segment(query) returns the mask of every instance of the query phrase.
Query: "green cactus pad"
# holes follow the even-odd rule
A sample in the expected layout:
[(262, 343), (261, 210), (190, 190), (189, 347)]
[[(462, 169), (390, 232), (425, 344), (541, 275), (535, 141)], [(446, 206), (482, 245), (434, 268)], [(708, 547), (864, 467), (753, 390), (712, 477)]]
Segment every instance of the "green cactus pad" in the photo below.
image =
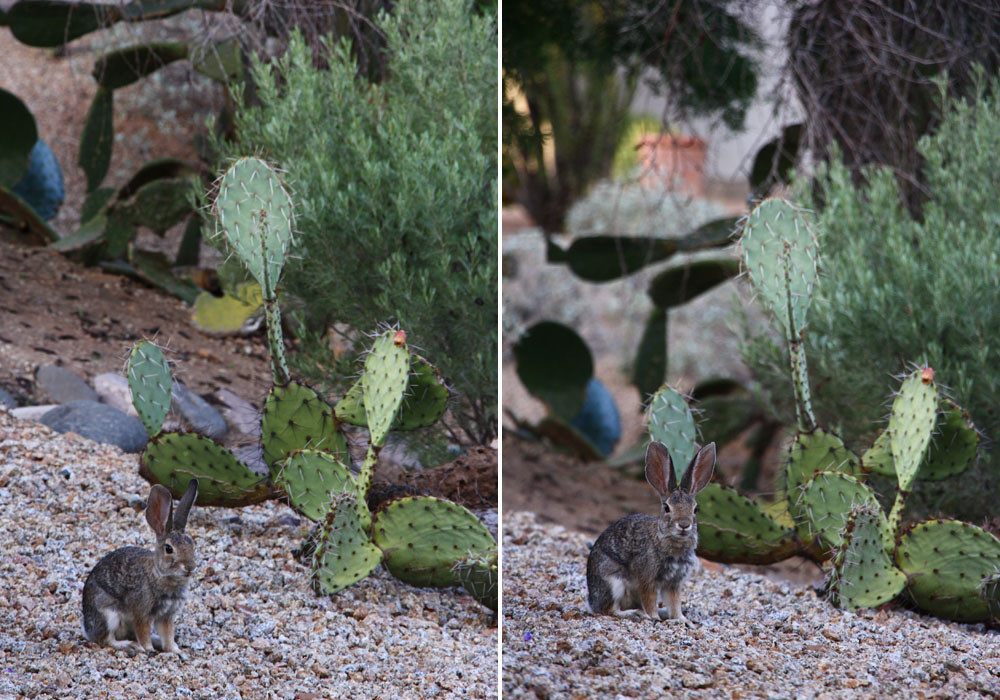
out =
[(334, 412), (338, 420), (353, 425), (361, 427), (367, 427), (367, 419), (364, 406), (363, 385), (362, 380), (360, 379), (353, 384), (342, 398), (334, 407)]
[(980, 595), (986, 604), (992, 625), (1000, 624), (1000, 570), (998, 572), (984, 578), (980, 583), (979, 589)]
[(191, 477), (199, 479), (197, 505), (204, 506), (240, 507), (257, 503), (276, 497), (282, 493), (271, 485), (267, 478), (254, 473), (248, 466), (241, 462), (227, 449), (200, 435), (192, 433), (166, 433), (158, 436), (148, 443), (141, 456), (140, 475), (151, 483), (158, 483), (169, 489), (175, 498), (181, 498)]
[(807, 313), (817, 279), (818, 245), (802, 213), (788, 202), (780, 199), (766, 199), (748, 215), (741, 241), (743, 261), (754, 287), (774, 314), (789, 340), (799, 340), (806, 323)]
[(259, 320), (262, 315), (263, 298), (260, 286), (257, 282), (247, 282), (239, 284), (233, 294), (228, 294), (218, 297), (209, 292), (201, 292), (195, 300), (192, 315), (193, 322), (201, 331), (214, 335), (234, 335), (243, 333), (255, 327), (259, 327)]
[(362, 382), (366, 419), (370, 432), (372, 444), (381, 446), (397, 415), (407, 387), (410, 364), (409, 354), (404, 331), (390, 329), (379, 335), (365, 360), (365, 369)]
[[(443, 416), (447, 408), (448, 391), (437, 369), (423, 358), (414, 354), (411, 358), (411, 372), (407, 381), (407, 386), (403, 401), (390, 430), (412, 430), (431, 425)], [(363, 380), (359, 379), (335, 406), (334, 411), (338, 419), (349, 424), (367, 427), (367, 418), (365, 410), (363, 390)]]
[(386, 567), (397, 578), (416, 586), (450, 586), (459, 584), (460, 580), (453, 570), (455, 564), (472, 556), (488, 556), (496, 551), (497, 543), (489, 532), (470, 511), (459, 505), (445, 500), (427, 496), (403, 497), (390, 502), (374, 514), (372, 528), (373, 540), (384, 553)]
[[(308, 449), (293, 451), (284, 461), (280, 471), (274, 480), (277, 485), (285, 489), (291, 503), (296, 510), (314, 521), (321, 521), (330, 510), (331, 499), (334, 494), (345, 491), (357, 495), (357, 484), (348, 467), (329, 453)], [(359, 514), (364, 524), (370, 524), (370, 516), (365, 505), (365, 512)]]
[(799, 536), (806, 542), (818, 539), (825, 548), (834, 549), (841, 545), (844, 527), (851, 510), (859, 506), (866, 506), (877, 513), (883, 547), (892, 547), (893, 538), (886, 519), (873, 492), (853, 476), (834, 471), (824, 471), (816, 474), (805, 486), (791, 510), (797, 519)]
[(830, 591), (835, 603), (841, 607), (850, 609), (875, 607), (896, 597), (903, 589), (906, 583), (906, 576), (893, 565), (883, 540), (884, 515), (877, 506), (859, 505), (850, 512), (841, 543), (833, 562), (830, 580)]
[(918, 369), (905, 378), (894, 401), (888, 427), (892, 455), (900, 490), (905, 492), (910, 490), (926, 452), (935, 424), (937, 405), (937, 389), (933, 379), (933, 371)]
[(859, 459), (847, 448), (838, 436), (820, 427), (808, 432), (800, 432), (794, 438), (786, 455), (783, 469), (784, 479), (784, 490), (790, 503), (797, 503), (797, 493), (813, 475), (822, 471), (835, 471), (848, 474), (859, 474)]
[(277, 174), (267, 163), (258, 158), (250, 157), (236, 160), (220, 179), (215, 204), (217, 223), (217, 235), (221, 233), (254, 278), (260, 283), (266, 298), (273, 298), (289, 246), (292, 241), (293, 219), (293, 206), (289, 195)]
[(364, 525), (359, 519), (355, 505), (356, 497), (346, 491), (334, 495), (319, 544), (313, 557), (313, 580), (317, 589), (328, 594), (333, 594), (368, 576), (382, 560), (382, 553), (369, 539)]
[(349, 460), (346, 441), (329, 405), (309, 387), (292, 381), (285, 386), (273, 386), (265, 402), (262, 420), (262, 441), (264, 458), (274, 476), (287, 455), (293, 451), (308, 448), (327, 451), (338, 461)]
[(732, 488), (711, 482), (696, 497), (699, 508), (697, 514), (699, 540), (698, 555), (711, 560), (726, 563), (769, 564), (788, 558), (797, 552), (798, 544), (794, 531), (784, 527), (766, 513), (752, 500)]
[(863, 454), (861, 459), (863, 470), (869, 473), (874, 473), (885, 476), (892, 477), (896, 475), (892, 457), (889, 432), (883, 430), (878, 435), (871, 447)]
[(470, 557), (456, 563), (453, 568), (453, 572), (463, 588), (478, 601), (496, 614), (498, 607), (498, 571), (496, 551), (490, 556), (479, 555)]
[(417, 355), (413, 355), (410, 360), (410, 372), (402, 405), (392, 426), (393, 430), (407, 431), (429, 426), (442, 417), (447, 409), (448, 390), (438, 370), (425, 359)]
[(950, 400), (944, 400), (937, 418), (937, 422), (928, 453), (918, 472), (918, 478), (922, 480), (935, 481), (943, 480), (962, 472), (975, 461), (979, 442), (979, 435), (966, 411)]
[(990, 614), (987, 602), (981, 595), (980, 586), (983, 579), (1000, 571), (1000, 539), (980, 528), (970, 524), (951, 520), (929, 520), (912, 525), (899, 538), (895, 559), (898, 566), (908, 577), (907, 590), (919, 608), (942, 618), (968, 622), (987, 620)]
[(374, 472), (378, 459), (378, 448), (374, 445), (369, 445), (359, 474), (356, 480), (357, 484), (358, 493), (361, 500), (366, 500), (373, 481)]
[(151, 437), (159, 433), (170, 408), (172, 391), (172, 377), (166, 360), (160, 348), (151, 342), (144, 340), (136, 344), (131, 351), (127, 365), (126, 372), (133, 403), (140, 419)]
[(651, 438), (667, 446), (679, 480), (696, 452), (696, 432), (694, 419), (685, 397), (669, 386), (664, 385), (652, 398), (648, 412), (648, 427)]

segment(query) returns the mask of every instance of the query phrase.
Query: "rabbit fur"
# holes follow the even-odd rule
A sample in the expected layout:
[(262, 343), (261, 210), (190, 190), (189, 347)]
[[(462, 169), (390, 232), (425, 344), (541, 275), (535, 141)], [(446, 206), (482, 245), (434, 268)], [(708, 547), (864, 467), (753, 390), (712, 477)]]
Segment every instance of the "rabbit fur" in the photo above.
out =
[[(697, 568), (697, 531), (695, 495), (709, 483), (717, 460), (715, 442), (701, 448), (692, 459), (679, 484), (668, 450), (662, 443), (652, 441), (647, 450), (645, 471), (647, 480), (660, 496), (661, 512), (659, 518), (641, 514), (630, 515), (611, 524), (595, 542), (587, 561), (588, 609), (593, 614), (638, 616), (656, 620), (669, 619), (687, 622), (681, 610), (681, 585)], [(660, 609), (658, 602), (665, 602), (666, 608)]]
[(197, 496), (198, 480), (192, 478), (175, 512), (170, 492), (160, 484), (152, 486), (147, 502), (146, 519), (156, 537), (156, 547), (154, 551), (135, 546), (121, 547), (105, 555), (87, 576), (83, 591), (83, 625), (86, 638), (102, 646), (106, 645), (119, 649), (154, 651), (150, 628), (155, 628), (164, 652), (182, 654), (175, 640), (175, 622), (186, 600), (188, 584), (196, 563), (193, 539), (185, 532), (188, 514)]

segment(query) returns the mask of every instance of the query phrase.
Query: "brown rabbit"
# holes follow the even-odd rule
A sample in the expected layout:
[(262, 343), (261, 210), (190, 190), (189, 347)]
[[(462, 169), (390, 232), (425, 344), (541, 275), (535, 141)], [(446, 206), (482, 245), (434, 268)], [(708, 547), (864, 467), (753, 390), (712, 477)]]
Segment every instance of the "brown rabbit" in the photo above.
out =
[[(653, 441), (646, 450), (646, 479), (661, 497), (662, 511), (659, 518), (635, 513), (617, 521), (607, 528), (595, 542), (587, 562), (588, 607), (591, 613), (615, 615), (641, 615), (655, 620), (672, 619), (687, 622), (681, 610), (681, 584), (699, 566), (696, 555), (697, 533), (695, 494), (709, 484), (716, 461), (715, 442), (701, 448), (693, 458), (678, 486), (676, 475), (668, 450), (663, 444)], [(666, 602), (666, 609), (658, 609), (658, 599)]]
[(186, 599), (188, 583), (196, 562), (193, 541), (184, 531), (189, 512), (197, 496), (198, 480), (192, 479), (175, 512), (170, 491), (158, 484), (152, 487), (147, 501), (146, 518), (157, 539), (155, 552), (135, 546), (122, 547), (105, 555), (88, 575), (83, 590), (83, 622), (85, 635), (89, 641), (122, 649), (154, 650), (151, 635), (151, 626), (157, 630), (163, 651), (181, 655), (175, 640), (175, 621)]

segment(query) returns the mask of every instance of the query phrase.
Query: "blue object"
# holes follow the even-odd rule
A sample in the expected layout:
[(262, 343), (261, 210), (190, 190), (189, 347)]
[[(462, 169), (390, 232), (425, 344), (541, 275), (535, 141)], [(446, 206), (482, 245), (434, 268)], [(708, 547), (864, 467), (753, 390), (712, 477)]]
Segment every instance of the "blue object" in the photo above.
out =
[(29, 169), (26, 175), (11, 190), (29, 204), (42, 219), (47, 220), (53, 219), (64, 199), (65, 191), (63, 176), (59, 163), (52, 151), (44, 141), (40, 139), (35, 143), (30, 154)]
[(569, 422), (582, 433), (606, 456), (610, 454), (621, 437), (621, 426), (619, 414), (615, 403), (609, 391), (597, 378), (591, 377), (587, 385), (584, 404), (577, 415)]

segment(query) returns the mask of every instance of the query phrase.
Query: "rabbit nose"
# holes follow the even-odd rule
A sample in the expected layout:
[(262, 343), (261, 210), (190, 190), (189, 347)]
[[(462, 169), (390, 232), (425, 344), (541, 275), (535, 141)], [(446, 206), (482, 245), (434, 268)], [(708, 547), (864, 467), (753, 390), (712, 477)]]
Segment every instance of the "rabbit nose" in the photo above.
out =
[(693, 524), (689, 521), (685, 522), (677, 522), (677, 526), (680, 531), (685, 532), (691, 529), (692, 525)]

